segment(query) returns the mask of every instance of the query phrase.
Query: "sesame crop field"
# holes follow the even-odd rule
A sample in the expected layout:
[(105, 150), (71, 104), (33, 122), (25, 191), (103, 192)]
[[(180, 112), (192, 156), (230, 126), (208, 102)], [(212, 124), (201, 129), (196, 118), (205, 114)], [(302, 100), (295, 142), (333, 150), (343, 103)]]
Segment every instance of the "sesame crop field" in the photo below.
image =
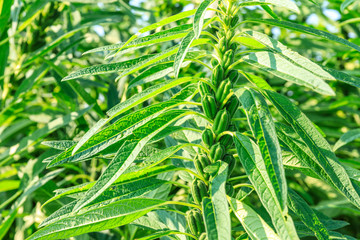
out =
[(0, 240), (48, 240), (55, 239), (88, 240), (305, 240), (319, 239), (360, 240), (360, 0), (0, 0)]

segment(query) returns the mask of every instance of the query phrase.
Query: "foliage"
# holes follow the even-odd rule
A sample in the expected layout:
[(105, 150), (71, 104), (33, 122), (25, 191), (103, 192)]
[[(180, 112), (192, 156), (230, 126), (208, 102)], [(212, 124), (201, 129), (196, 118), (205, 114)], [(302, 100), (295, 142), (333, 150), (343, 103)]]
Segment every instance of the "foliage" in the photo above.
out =
[(359, 148), (360, 114), (359, 110), (360, 4), (356, 1), (231, 0), (227, 1), (122, 1), (103, 0), (95, 4), (86, 0), (50, 1), (13, 0), (0, 2), (0, 91), (1, 95), (0, 130), (0, 239), (138, 239), (354, 239), (359, 238), (360, 179)]

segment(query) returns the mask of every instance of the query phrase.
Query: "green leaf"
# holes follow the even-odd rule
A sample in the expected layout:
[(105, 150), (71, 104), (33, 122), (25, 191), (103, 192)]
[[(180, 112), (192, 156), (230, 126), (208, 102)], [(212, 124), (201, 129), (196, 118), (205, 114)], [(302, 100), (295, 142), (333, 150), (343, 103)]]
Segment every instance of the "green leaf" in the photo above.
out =
[(262, 33), (254, 31), (246, 31), (245, 34), (250, 37), (269, 48), (270, 50), (275, 51), (280, 54), (287, 59), (297, 66), (305, 69), (324, 80), (334, 80), (332, 81), (338, 80), (344, 82), (353, 86), (360, 87), (360, 79), (339, 71), (321, 66), (304, 57), (288, 48), (278, 41)]
[(202, 201), (202, 210), (204, 221), (206, 232), (207, 236), (209, 240), (218, 240), (220, 236), (219, 235), (217, 231), (217, 224), (216, 219), (214, 206), (210, 197), (204, 197)]
[(177, 231), (178, 230), (167, 230), (163, 231), (159, 231), (155, 233), (149, 235), (145, 237), (138, 238), (137, 240), (145, 240), (160, 239), (162, 237), (166, 236), (179, 234), (190, 235), (190, 234)]
[(333, 148), (333, 151), (335, 151), (348, 143), (354, 141), (356, 139), (360, 138), (360, 129), (353, 129), (351, 130), (350, 130), (341, 136), (340, 138), (335, 144)]
[[(141, 196), (151, 191), (156, 189), (166, 183), (166, 181), (158, 179), (146, 179), (144, 180), (140, 180), (129, 183), (121, 184), (115, 184), (98, 196), (92, 203), (92, 204), (83, 209), (82, 209), (81, 213), (83, 213), (100, 207), (120, 200), (133, 198)], [(43, 227), (64, 218), (71, 216), (72, 210), (79, 200), (75, 200), (70, 203), (62, 207), (53, 213), (40, 224), (38, 228)]]
[(88, 190), (86, 194), (79, 201), (74, 208), (74, 212), (78, 210), (90, 203), (103, 192), (132, 164), (136, 157), (147, 142), (153, 137), (167, 126), (177, 120), (183, 117), (192, 113), (191, 111), (187, 110), (170, 110), (162, 114), (148, 122), (143, 126), (134, 130), (133, 133), (133, 139), (126, 140), (118, 151), (116, 155), (105, 170), (92, 188)]
[(290, 0), (238, 0), (237, 2), (239, 7), (251, 6), (258, 5), (268, 5), (268, 4), (277, 6), (285, 8), (290, 10), (296, 13), (300, 14), (300, 11), (295, 2), (294, 2)]
[(330, 146), (313, 124), (289, 99), (275, 92), (264, 90), (264, 94), (269, 100), (275, 106), (282, 116), (292, 127), (304, 142), (309, 150), (310, 154), (316, 159), (317, 164), (330, 175), (334, 185), (337, 186), (338, 190), (344, 194), (355, 206), (360, 207), (360, 195), (359, 197), (360, 190), (358, 186), (353, 186), (345, 170), (338, 161)]
[(76, 141), (68, 140), (60, 140), (58, 141), (45, 141), (41, 143), (41, 144), (52, 148), (61, 150), (65, 150), (73, 146), (77, 143)]
[(178, 52), (176, 54), (174, 62), (174, 68), (175, 76), (177, 79), (180, 69), (180, 68), (190, 47), (194, 39), (194, 35), (195, 36), (193, 31), (191, 31), (184, 37), (180, 44)]
[(55, 239), (63, 239), (79, 235), (90, 232), (100, 231), (113, 228), (127, 224), (153, 210), (165, 204), (165, 201), (156, 199), (136, 198), (134, 199), (127, 199), (115, 202), (92, 210), (62, 219), (41, 229), (29, 237), (27, 240), (44, 239), (48, 240)]
[(318, 37), (324, 38), (324, 39), (333, 41), (347, 46), (356, 50), (360, 52), (360, 46), (357, 45), (342, 38), (337, 37), (337, 36), (321, 30), (319, 30), (301, 25), (296, 23), (284, 21), (273, 19), (248, 19), (244, 21), (241, 23), (252, 22), (268, 24), (293, 30)]
[[(153, 177), (159, 174), (169, 172), (171, 171), (182, 170), (172, 165), (161, 165), (163, 166), (159, 166), (141, 170), (142, 171), (132, 172), (126, 173), (120, 176), (113, 184), (118, 184), (129, 183), (134, 181), (148, 178)], [(93, 186), (94, 186), (95, 182), (91, 182), (89, 183), (82, 184), (72, 187), (71, 187), (64, 189), (57, 189), (56, 191), (56, 195), (43, 204), (42, 208), (43, 207), (47, 204), (63, 197), (74, 195), (81, 193), (82, 193), (88, 190)]]
[(273, 230), (252, 208), (244, 203), (233, 198), (228, 198), (230, 206), (234, 213), (241, 223), (245, 230), (252, 239), (266, 240), (269, 239), (276, 240), (280, 240), (279, 236)]
[(123, 48), (127, 46), (129, 44), (141, 34), (145, 33), (149, 31), (154, 30), (158, 28), (173, 22), (186, 18), (194, 14), (196, 10), (195, 9), (193, 10), (185, 11), (175, 15), (171, 16), (156, 23), (150, 25), (140, 30), (139, 31), (139, 32), (132, 36), (122, 47)]
[(298, 66), (284, 58), (280, 54), (272, 52), (264, 51), (259, 52), (253, 52), (248, 55), (243, 57), (244, 61), (261, 69), (269, 72), (276, 76), (295, 83), (301, 85), (308, 87), (313, 90), (319, 93), (334, 96), (332, 95), (336, 95), (329, 85), (320, 78), (303, 68)]
[(241, 74), (250, 82), (256, 87), (261, 88), (259, 89), (264, 89), (273, 90), (272, 88), (264, 79), (252, 74), (244, 72), (245, 71), (237, 71)]
[(214, 240), (220, 238), (226, 240), (231, 240), (231, 222), (230, 218), (229, 209), (226, 196), (225, 186), (228, 174), (228, 166), (226, 162), (221, 162), (221, 164), (217, 174), (214, 178), (210, 180), (210, 190), (211, 200), (213, 207), (216, 229), (216, 235), (214, 231), (207, 232), (207, 236), (209, 240)]
[(85, 68), (72, 73), (65, 77), (62, 81), (66, 81), (79, 78), (81, 77), (102, 74), (106, 74), (115, 72), (119, 72), (129, 74), (132, 72), (136, 71), (156, 62), (161, 60), (176, 53), (178, 47), (174, 46), (156, 54), (148, 55), (133, 59), (122, 62), (111, 63), (107, 64), (97, 65)]
[(246, 113), (249, 125), (261, 151), (261, 152), (266, 168), (269, 177), (276, 194), (278, 200), (283, 210), (286, 205), (287, 193), (287, 187), (285, 173), (283, 166), (280, 144), (276, 135), (275, 125), (272, 119), (273, 119), (266, 102), (262, 95), (251, 89), (239, 89), (236, 93)]
[(275, 190), (271, 183), (270, 177), (267, 172), (265, 163), (261, 156), (260, 148), (249, 138), (237, 132), (233, 137), (233, 138), (240, 160), (247, 174), (259, 197), (262, 204), (270, 215), (274, 226), (278, 234), (281, 239), (299, 239), (296, 232), (292, 219), (288, 214), (288, 210), (286, 206), (282, 207), (276, 196)]
[[(92, 156), (114, 144), (132, 135), (134, 130), (143, 126), (150, 121), (158, 116), (163, 112), (167, 110), (175, 107), (183, 103), (182, 101), (170, 100), (170, 101), (154, 104), (129, 114), (121, 118), (113, 124), (97, 133), (94, 135), (91, 128), (78, 143), (76, 146), (73, 146), (60, 154), (56, 159), (52, 160), (48, 166), (51, 167), (68, 162), (75, 162)], [(103, 120), (98, 122), (103, 123)], [(89, 138), (88, 135), (92, 135)]]
[(326, 228), (321, 222), (318, 217), (306, 202), (299, 196), (293, 190), (289, 189), (289, 198), (288, 196), (289, 202), (289, 207), (301, 220), (308, 228), (312, 230), (317, 238), (317, 239), (322, 240), (330, 239), (329, 233)]
[[(133, 41), (125, 47), (122, 51), (118, 52), (119, 53), (124, 52), (127, 50), (140, 47), (148, 46), (154, 44), (168, 41), (173, 40), (184, 37), (186, 33), (192, 26), (191, 24), (185, 24), (180, 26), (179, 26), (158, 32), (141, 38), (139, 38)], [(108, 45), (89, 50), (83, 53), (83, 55), (96, 52), (106, 51), (110, 51), (118, 49), (123, 47), (124, 43), (118, 43), (116, 44)]]
[(206, 9), (216, 0), (206, 0), (202, 1), (195, 13), (194, 18), (193, 26), (194, 36), (195, 39), (199, 38), (201, 32), (203, 27), (204, 18), (206, 11)]

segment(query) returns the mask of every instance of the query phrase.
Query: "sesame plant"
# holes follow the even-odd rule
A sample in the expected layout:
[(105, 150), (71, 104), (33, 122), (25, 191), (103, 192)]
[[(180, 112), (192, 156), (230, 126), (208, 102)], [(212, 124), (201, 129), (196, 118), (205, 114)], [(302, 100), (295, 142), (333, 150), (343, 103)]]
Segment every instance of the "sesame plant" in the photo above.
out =
[[(356, 239), (337, 230), (346, 225), (343, 221), (332, 219), (310, 205), (307, 193), (297, 176), (324, 184), (352, 211), (359, 211), (360, 205), (359, 169), (339, 159), (334, 152), (356, 137), (357, 131), (344, 136), (333, 147), (329, 144), (322, 129), (311, 121), (298, 104), (266, 81), (268, 75), (283, 80), (283, 85), (292, 84), (316, 96), (330, 98), (336, 95), (334, 82), (348, 85), (356, 91), (360, 84), (359, 78), (342, 71), (319, 64), (303, 56), (254, 25), (264, 24), (316, 37), (324, 41), (350, 49), (351, 54), (359, 57), (360, 46), (329, 32), (282, 19), (275, 9), (284, 9), (298, 15), (302, 12), (292, 0), (237, 0), (219, 1), (203, 0), (195, 10), (183, 11), (143, 28), (125, 42), (90, 49), (85, 54), (106, 53), (107, 63), (85, 67), (62, 78), (63, 82), (74, 82), (83, 78), (116, 73), (116, 81), (128, 80), (126, 87), (127, 97), (111, 108), (78, 140), (62, 140), (48, 141), (43, 144), (58, 150), (57, 154), (44, 159), (48, 169), (74, 165), (97, 159), (104, 165), (97, 180), (55, 190), (55, 195), (44, 203), (43, 207), (56, 201), (67, 199), (66, 203), (46, 218), (28, 239), (64, 239), (87, 233), (117, 228), (123, 239), (209, 239)], [(176, 43), (180, 39), (178, 43), (159, 51), (124, 60), (123, 55), (135, 50), (171, 41)], [(246, 18), (242, 13), (254, 5), (265, 11), (262, 18)], [(163, 30), (153, 31), (178, 21), (182, 24)], [(347, 7), (352, 1), (345, 1), (343, 7)]]

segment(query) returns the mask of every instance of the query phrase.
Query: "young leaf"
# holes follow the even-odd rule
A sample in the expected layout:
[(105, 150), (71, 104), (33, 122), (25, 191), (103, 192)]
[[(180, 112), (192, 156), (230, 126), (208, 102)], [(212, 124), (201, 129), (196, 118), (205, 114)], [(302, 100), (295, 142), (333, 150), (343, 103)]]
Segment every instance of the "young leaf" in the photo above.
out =
[(342, 38), (337, 37), (337, 36), (321, 30), (319, 30), (301, 25), (296, 23), (274, 19), (248, 19), (244, 21), (243, 22), (243, 23), (248, 22), (252, 22), (268, 24), (293, 30), (318, 37), (324, 38), (324, 39), (333, 41), (347, 46), (356, 50), (360, 52), (360, 46), (357, 45)]
[(261, 153), (269, 176), (277, 197), (282, 209), (286, 206), (287, 192), (287, 187), (285, 173), (283, 166), (281, 151), (278, 139), (276, 135), (275, 125), (272, 119), (272, 116), (269, 110), (266, 102), (262, 95), (251, 89), (240, 89), (236, 94), (245, 110), (249, 125), (258, 144), (261, 150)]
[(335, 144), (333, 148), (333, 151), (335, 151), (348, 143), (355, 140), (356, 139), (360, 138), (360, 129), (353, 129), (351, 130), (350, 130), (341, 136), (340, 138)]
[(259, 5), (273, 5), (285, 8), (290, 10), (294, 12), (299, 14), (300, 12), (299, 8), (297, 6), (293, 1), (289, 0), (240, 0), (236, 2), (238, 2), (238, 6), (241, 7)]
[(236, 217), (237, 217), (248, 234), (252, 239), (266, 240), (269, 239), (276, 240), (280, 240), (279, 236), (273, 230), (252, 208), (244, 203), (233, 198), (228, 198), (230, 206), (234, 213)]
[(260, 148), (249, 138), (237, 132), (233, 137), (236, 149), (243, 167), (244, 167), (247, 174), (259, 197), (262, 204), (270, 215), (274, 226), (278, 234), (281, 239), (299, 239), (296, 232), (292, 219), (288, 214), (287, 206), (282, 207), (277, 198), (269, 176), (266, 170), (266, 166), (261, 156)]
[(328, 230), (325, 227), (321, 222), (318, 217), (306, 202), (299, 196), (293, 190), (289, 189), (289, 197), (288, 195), (289, 203), (289, 207), (302, 221), (306, 226), (312, 230), (317, 238), (317, 239), (321, 240), (325, 240), (330, 238)]
[(360, 189), (357, 185), (353, 186), (351, 181), (345, 170), (338, 161), (330, 146), (308, 118), (287, 98), (275, 92), (264, 90), (264, 94), (273, 104), (284, 118), (301, 138), (309, 149), (313, 156), (317, 159), (317, 163), (328, 173), (332, 173), (332, 179), (338, 188), (350, 201), (358, 207), (360, 207)]
[(335, 93), (328, 84), (318, 77), (310, 72), (303, 68), (298, 66), (284, 58), (281, 55), (274, 52), (263, 51), (259, 52), (253, 52), (248, 55), (243, 57), (244, 61), (261, 69), (269, 72), (276, 76), (295, 83), (301, 85), (308, 87), (319, 93), (333, 96)]

